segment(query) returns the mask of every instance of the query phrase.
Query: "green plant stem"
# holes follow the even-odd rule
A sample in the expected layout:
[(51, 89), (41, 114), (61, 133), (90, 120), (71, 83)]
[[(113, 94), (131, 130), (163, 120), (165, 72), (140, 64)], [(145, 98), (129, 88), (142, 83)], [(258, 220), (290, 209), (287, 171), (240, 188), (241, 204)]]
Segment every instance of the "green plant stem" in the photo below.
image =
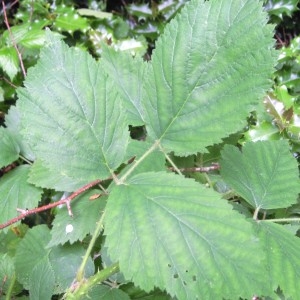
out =
[(259, 222), (275, 222), (273, 223), (278, 222), (278, 223), (285, 222), (300, 222), (300, 218), (280, 218), (278, 219), (271, 219), (259, 220)]
[(124, 182), (127, 178), (141, 162), (150, 154), (157, 148), (160, 142), (160, 140), (157, 140), (139, 159), (134, 162), (133, 162), (132, 166), (119, 180), (119, 184), (123, 184)]
[(77, 273), (76, 278), (77, 282), (82, 282), (82, 281), (84, 278), (84, 271), (88, 260), (97, 238), (100, 233), (103, 229), (103, 221), (105, 213), (105, 211), (104, 211), (99, 221), (93, 234), (87, 250), (80, 266)]
[(167, 153), (164, 152), (162, 147), (159, 145), (159, 147), (164, 154), (169, 163), (171, 164), (173, 168), (178, 174), (183, 175), (182, 173), (172, 160), (167, 154)]
[(260, 208), (261, 207), (257, 207), (254, 212), (253, 215), (253, 220), (257, 220), (258, 219), (258, 215)]
[(114, 274), (118, 272), (119, 272), (119, 263), (115, 263), (100, 271), (94, 275), (90, 277), (85, 281), (80, 284), (80, 285), (73, 293), (70, 291), (66, 294), (64, 299), (71, 300), (77, 300), (81, 299), (83, 295), (87, 295), (87, 294), (94, 285), (107, 279)]
[(26, 162), (30, 165), (34, 164), (32, 162), (32, 161), (29, 160), (24, 157), (25, 156), (19, 155), (22, 160)]
[(9, 300), (13, 299), (12, 294), (13, 288), (15, 284), (16, 280), (16, 274), (14, 273), (11, 278), (10, 284), (6, 293), (5, 300)]

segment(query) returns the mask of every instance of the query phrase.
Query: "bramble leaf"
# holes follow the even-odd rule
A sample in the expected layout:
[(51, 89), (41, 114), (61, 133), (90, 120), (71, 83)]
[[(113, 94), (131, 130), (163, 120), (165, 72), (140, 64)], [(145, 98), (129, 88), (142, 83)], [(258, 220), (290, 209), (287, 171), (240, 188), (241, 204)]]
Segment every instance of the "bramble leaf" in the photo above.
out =
[(119, 261), (120, 268), (126, 279), (132, 280), (145, 291), (149, 291), (155, 287), (166, 289), (171, 296), (175, 296), (179, 299), (211, 299), (249, 297), (256, 292), (261, 292), (264, 288), (259, 277), (263, 272), (260, 260), (264, 256), (253, 236), (251, 225), (239, 214), (233, 211), (231, 206), (221, 199), (217, 193), (200, 185), (193, 180), (162, 172), (149, 172), (130, 177), (127, 182), (114, 188), (109, 197), (106, 209), (105, 222), (106, 245), (108, 249), (108, 253), (112, 260)]
[[(66, 206), (59, 208), (54, 221), (53, 222), (53, 227), (51, 231), (52, 238), (47, 247), (51, 247), (54, 245), (63, 244), (69, 241), (72, 244), (78, 240), (82, 241), (86, 236), (94, 231), (97, 221), (99, 221), (101, 214), (102, 214), (106, 204), (106, 197), (102, 196), (96, 199), (92, 200), (88, 199), (94, 195), (103, 192), (98, 190), (93, 189), (84, 194), (79, 196), (71, 202), (71, 206), (73, 217), (69, 217)], [(70, 230), (67, 230), (67, 226), (69, 226)]]
[(14, 161), (18, 159), (20, 150), (18, 145), (13, 136), (6, 128), (2, 127), (0, 127), (0, 146), (1, 150), (0, 155), (0, 168), (6, 166)]
[[(32, 185), (27, 182), (28, 174), (31, 168), (27, 165), (22, 165), (13, 170), (6, 174), (1, 178), (0, 191), (1, 198), (0, 205), (0, 223), (3, 223), (8, 220), (17, 216), (18, 215), (17, 208), (22, 209), (27, 209), (36, 207), (41, 198), (42, 189), (36, 187)], [(3, 229), (6, 231), (8, 229)]]
[(262, 10), (261, 4), (258, 0), (234, 1), (223, 0), (219, 1), (194, 1), (187, 3), (180, 13), (165, 28), (164, 33), (158, 40), (145, 76), (145, 90), (142, 98), (147, 128), (150, 137), (154, 140), (159, 140), (163, 148), (168, 152), (172, 151), (180, 155), (186, 155), (198, 152), (205, 152), (205, 147), (220, 142), (222, 138), (240, 129), (245, 123), (245, 119), (270, 85), (269, 77), (272, 73), (275, 62), (275, 52), (270, 49), (273, 45), (273, 27), (267, 24), (266, 14)]
[[(77, 270), (81, 264), (82, 258), (85, 252), (84, 248), (78, 244), (46, 248), (51, 238), (49, 229), (44, 225), (40, 225), (28, 230), (25, 236), (19, 244), (15, 258), (15, 265), (17, 277), (18, 279), (30, 293), (35, 293), (37, 296), (42, 289), (37, 290), (35, 286), (31, 283), (38, 283), (42, 287), (47, 286), (47, 291), (51, 292), (50, 296), (55, 293), (62, 293), (72, 282)], [(87, 262), (85, 271), (87, 276), (91, 276), (94, 272), (94, 267), (91, 257)], [(43, 281), (40, 284), (38, 278)], [(45, 272), (47, 276), (41, 274)], [(39, 298), (43, 300), (48, 298)]]
[(89, 291), (88, 295), (81, 299), (86, 300), (130, 300), (131, 298), (125, 293), (121, 290), (120, 289), (112, 288), (106, 285), (98, 285)]
[(137, 126), (144, 125), (142, 108), (141, 104), (143, 79), (146, 65), (146, 63), (142, 61), (142, 59), (138, 57), (133, 58), (129, 53), (120, 51), (118, 53), (114, 50), (107, 47), (103, 47), (102, 58), (102, 62), (104, 66), (105, 70), (109, 75), (110, 80), (114, 81), (116, 85), (115, 86), (118, 91), (122, 97), (124, 102), (124, 107), (129, 112), (128, 121), (130, 125)]
[(227, 144), (222, 152), (222, 159), (220, 163), (221, 174), (224, 180), (242, 197), (255, 208), (270, 209), (286, 207), (297, 202), (297, 196), (299, 192), (299, 179), (297, 163), (289, 151), (289, 146), (287, 141), (283, 140), (277, 141), (262, 141), (254, 143), (246, 143), (241, 152), (235, 147)]
[[(15, 266), (17, 278), (24, 286), (27, 290), (31, 286), (30, 282), (31, 276), (35, 275), (31, 272), (40, 261), (43, 264), (38, 267), (40, 268), (44, 267), (49, 270), (49, 261), (48, 256), (51, 250), (45, 248), (50, 239), (50, 231), (46, 225), (40, 225), (28, 230), (24, 238), (20, 242), (16, 252), (15, 261)], [(54, 281), (52, 288), (52, 293), (54, 289)]]
[(31, 161), (35, 159), (33, 154), (30, 148), (26, 142), (25, 142), (20, 133), (20, 114), (16, 107), (15, 106), (11, 106), (5, 118), (5, 124), (7, 129), (13, 137), (17, 144), (20, 149), (20, 154), (27, 159)]
[(266, 261), (268, 273), (266, 277), (272, 286), (272, 290), (276, 290), (278, 286), (282, 289), (285, 296), (285, 299), (297, 299), (299, 296), (299, 289), (300, 267), (299, 259), (300, 245), (299, 237), (294, 236), (291, 232), (280, 225), (263, 221), (257, 224), (258, 235), (266, 253)]
[[(10, 286), (13, 285), (12, 295), (14, 295), (19, 294), (22, 290), (22, 286), (17, 282), (14, 283), (15, 278), (16, 274), (15, 273), (15, 269), (14, 265), (13, 258), (6, 253), (1, 253), (5, 250), (1, 248), (0, 257), (0, 280), (2, 283), (1, 291), (3, 294), (7, 294), (8, 290), (12, 287)], [(1, 295), (0, 298), (1, 300)]]
[(33, 150), (36, 158), (41, 159), (45, 167), (56, 171), (57, 177), (62, 179), (65, 177), (73, 179), (75, 184), (83, 185), (95, 179), (101, 179), (109, 177), (112, 170), (116, 169), (123, 161), (129, 137), (126, 117), (122, 110), (121, 101), (115, 90), (113, 83), (108, 81), (102, 70), (102, 66), (93, 59), (89, 54), (78, 49), (70, 49), (57, 37), (49, 32), (47, 36), (48, 44), (41, 52), (41, 57), (36, 66), (29, 71), (25, 81), (25, 88), (19, 89), (19, 99), (17, 103), (17, 107), (21, 113), (22, 134)]
[(30, 171), (29, 175), (28, 182), (33, 184), (39, 187), (46, 188), (50, 188), (59, 191), (72, 192), (83, 186), (80, 183), (76, 182), (72, 178), (65, 175), (65, 173), (63, 177), (58, 177), (56, 171), (52, 169), (47, 168), (39, 158), (33, 164)]
[[(52, 246), (51, 251), (49, 254), (49, 259), (50, 263), (55, 275), (56, 284), (55, 289), (55, 293), (61, 293), (65, 290), (70, 286), (71, 286), (78, 269), (82, 262), (82, 258), (85, 254), (85, 250), (80, 243), (71, 245), (67, 244), (63, 246), (53, 247)], [(93, 275), (95, 267), (92, 258), (90, 257), (87, 262), (85, 270), (85, 276), (89, 277)]]
[(55, 280), (54, 273), (48, 260), (47, 256), (45, 256), (34, 265), (29, 275), (29, 285), (28, 289), (30, 292), (30, 299), (34, 300), (38, 300), (42, 299), (47, 300), (51, 300), (54, 290)]

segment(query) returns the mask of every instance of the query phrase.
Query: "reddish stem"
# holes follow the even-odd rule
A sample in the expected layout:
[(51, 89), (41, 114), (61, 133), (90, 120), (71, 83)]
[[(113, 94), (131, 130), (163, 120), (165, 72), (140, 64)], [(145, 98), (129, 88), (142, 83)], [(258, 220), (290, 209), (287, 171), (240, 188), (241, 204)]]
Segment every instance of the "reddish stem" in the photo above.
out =
[(18, 210), (23, 212), (18, 216), (14, 218), (9, 220), (6, 222), (2, 224), (0, 224), (0, 230), (9, 226), (21, 220), (27, 216), (41, 212), (58, 206), (58, 205), (67, 204), (73, 199), (75, 198), (92, 187), (100, 183), (102, 181), (100, 180), (96, 180), (82, 187), (66, 198), (53, 203), (36, 208), (28, 210)]

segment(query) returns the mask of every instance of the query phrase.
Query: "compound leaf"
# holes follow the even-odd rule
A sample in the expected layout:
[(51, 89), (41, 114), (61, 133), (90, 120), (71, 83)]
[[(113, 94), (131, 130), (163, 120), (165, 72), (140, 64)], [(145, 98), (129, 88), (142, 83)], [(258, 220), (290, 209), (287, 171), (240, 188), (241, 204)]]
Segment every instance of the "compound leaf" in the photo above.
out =
[(300, 242), (299, 238), (293, 235), (291, 232), (280, 225), (269, 222), (265, 222), (261, 221), (257, 226), (259, 237), (266, 253), (266, 260), (268, 273), (266, 277), (267, 281), (272, 285), (272, 289), (276, 290), (279, 285), (286, 299), (297, 299), (299, 295), (300, 264), (299, 260)]
[(29, 70), (25, 83), (25, 88), (18, 90), (19, 99), (17, 106), (21, 114), (22, 134), (28, 142), (37, 158), (41, 159), (46, 167), (56, 171), (57, 177), (61, 178), (65, 176), (73, 179), (76, 184), (83, 185), (97, 178), (104, 178), (109, 177), (111, 171), (117, 168), (123, 161), (129, 137), (126, 116), (122, 111), (121, 99), (116, 93), (113, 82), (108, 81), (102, 70), (102, 66), (98, 63), (87, 53), (78, 49), (67, 47), (56, 35), (47, 33), (48, 45), (42, 49), (40, 59), (35, 67)]
[(1, 179), (0, 190), (0, 212), (1, 210), (0, 219), (0, 223), (3, 223), (8, 220), (17, 216), (18, 213), (16, 209), (27, 209), (32, 208), (37, 206), (41, 198), (42, 189), (36, 187), (28, 183), (27, 180), (30, 169), (29, 165), (22, 165), (4, 175)]
[(289, 151), (289, 146), (287, 141), (282, 140), (280, 141), (261, 141), (254, 143), (249, 142), (244, 145), (242, 153), (235, 147), (227, 144), (222, 152), (222, 159), (220, 163), (221, 167), (221, 174), (224, 180), (241, 196), (249, 203), (256, 208), (268, 209), (281, 208), (289, 206), (297, 201), (297, 197), (299, 190), (298, 164)]
[(119, 261), (121, 271), (127, 279), (131, 280), (147, 292), (156, 287), (164, 289), (172, 296), (176, 295), (180, 299), (212, 299), (247, 297), (263, 290), (259, 277), (262, 266), (259, 261), (263, 254), (253, 236), (251, 225), (239, 214), (233, 211), (231, 206), (219, 198), (217, 193), (200, 185), (193, 180), (184, 178), (173, 174), (161, 172), (150, 172), (136, 175), (128, 179), (126, 183), (118, 186), (112, 191), (107, 202), (105, 222), (106, 245), (108, 249), (108, 253), (112, 260)]
[(193, 0), (185, 5), (180, 14), (165, 27), (164, 34), (159, 38), (152, 56), (152, 62), (148, 67), (145, 77), (145, 88), (143, 98), (143, 104), (148, 133), (153, 140), (159, 140), (163, 148), (176, 154), (185, 155), (205, 151), (205, 147), (220, 142), (222, 137), (227, 136), (241, 128), (245, 119), (270, 85), (269, 77), (272, 73), (275, 60), (274, 50), (270, 50), (274, 43), (272, 38), (273, 34), (272, 27), (267, 24), (267, 18), (258, 0), (238, 0), (203, 1)]

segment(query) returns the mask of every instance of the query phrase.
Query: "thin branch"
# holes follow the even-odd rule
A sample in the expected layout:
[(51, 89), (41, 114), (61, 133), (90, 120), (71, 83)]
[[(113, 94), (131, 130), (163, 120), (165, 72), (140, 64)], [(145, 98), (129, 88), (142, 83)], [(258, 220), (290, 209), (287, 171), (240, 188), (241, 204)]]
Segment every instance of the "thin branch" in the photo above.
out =
[(215, 170), (219, 170), (220, 168), (219, 164), (215, 163), (214, 162), (211, 166), (203, 167), (199, 167), (183, 168), (179, 168), (169, 167), (168, 169), (175, 172), (176, 171), (178, 170), (182, 172), (200, 172), (204, 173), (209, 172)]
[(260, 208), (261, 207), (256, 207), (256, 208), (253, 214), (253, 220), (257, 221), (258, 219), (258, 215)]
[(142, 156), (138, 159), (133, 161), (132, 166), (132, 167), (128, 169), (125, 173), (119, 180), (119, 184), (120, 184), (124, 183), (127, 178), (141, 162), (150, 154), (156, 149), (159, 144), (160, 141), (158, 139)]
[(256, 220), (259, 222), (276, 222), (280, 223), (285, 222), (300, 222), (300, 218), (279, 218), (277, 219), (272, 219)]
[(4, 16), (4, 22), (7, 28), (13, 45), (17, 53), (20, 63), (21, 69), (23, 73), (23, 76), (26, 77), (26, 71), (23, 63), (22, 56), (19, 50), (15, 40), (9, 24), (6, 12), (6, 7), (4, 1), (2, 1), (2, 4)]
[(67, 204), (68, 206), (68, 203), (79, 195), (86, 191), (92, 187), (100, 183), (102, 181), (100, 180), (96, 180), (82, 187), (66, 198), (53, 203), (36, 208), (28, 210), (26, 210), (16, 209), (22, 212), (20, 215), (14, 218), (9, 220), (6, 222), (2, 224), (0, 224), (0, 230), (9, 226), (17, 222), (30, 215), (38, 213), (43, 211), (48, 210), (63, 204)]
[(172, 171), (175, 172), (180, 175), (184, 175), (182, 173), (182, 169), (179, 169), (169, 156), (170, 155), (168, 155), (165, 153), (164, 152), (165, 157), (167, 160), (172, 166), (173, 167), (168, 168)]
[(11, 82), (11, 81), (4, 77), (0, 77), (0, 80), (2, 80), (6, 82), (8, 84), (15, 89), (18, 87)]
[(103, 229), (104, 228), (103, 223), (104, 218), (105, 214), (105, 211), (104, 211), (101, 216), (99, 222), (97, 222), (97, 225), (95, 230), (93, 234), (87, 250), (84, 256), (81, 264), (78, 270), (76, 275), (76, 279), (78, 283), (82, 282), (84, 278), (84, 271), (89, 258), (93, 248), (100, 233)]

